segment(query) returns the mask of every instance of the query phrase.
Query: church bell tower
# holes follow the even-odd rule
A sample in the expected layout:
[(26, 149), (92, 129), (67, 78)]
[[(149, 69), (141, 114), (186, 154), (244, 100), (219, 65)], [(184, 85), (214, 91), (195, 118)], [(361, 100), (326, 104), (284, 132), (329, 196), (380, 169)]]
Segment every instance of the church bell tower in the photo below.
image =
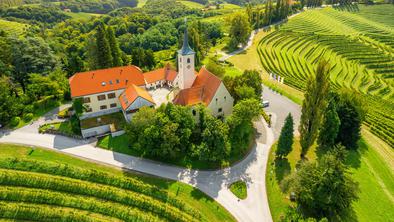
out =
[(184, 35), (183, 44), (182, 48), (178, 51), (178, 70), (179, 80), (178, 85), (180, 89), (190, 88), (192, 85), (196, 77), (195, 72), (195, 53), (191, 48), (188, 43), (188, 36), (186, 20), (185, 18), (186, 29), (185, 27)]

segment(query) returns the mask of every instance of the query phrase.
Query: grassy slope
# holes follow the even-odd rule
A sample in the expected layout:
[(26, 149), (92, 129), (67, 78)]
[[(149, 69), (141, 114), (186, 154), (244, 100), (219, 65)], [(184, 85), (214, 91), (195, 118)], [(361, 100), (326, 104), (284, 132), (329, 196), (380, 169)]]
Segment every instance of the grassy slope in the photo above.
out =
[(189, 1), (183, 0), (178, 1), (187, 7), (191, 8), (192, 9), (200, 9), (204, 8), (204, 5), (201, 4), (196, 2)]
[[(350, 172), (353, 173), (353, 178), (360, 184), (360, 189), (359, 200), (352, 205), (355, 214), (354, 218), (360, 221), (387, 221), (387, 218), (394, 218), (394, 213), (391, 209), (394, 203), (394, 175), (391, 167), (386, 164), (390, 162), (393, 163), (392, 157), (381, 155), (377, 149), (387, 149), (389, 146), (382, 146), (381, 141), (376, 137), (368, 132), (363, 132), (363, 135), (368, 135), (369, 137), (364, 136), (360, 143), (360, 147), (359, 152), (350, 151), (347, 163), (350, 167)], [(279, 181), (286, 175), (295, 169), (295, 165), (299, 158), (300, 146), (296, 142), (293, 150), (288, 156), (286, 161), (275, 162), (275, 153), (276, 145), (274, 145), (270, 153), (266, 179), (267, 181), (267, 190), (271, 212), (275, 222), (279, 220), (280, 216), (284, 213), (287, 207), (291, 203), (285, 195), (281, 191), (279, 187)], [(312, 160), (316, 158), (315, 150), (310, 150), (307, 156)]]
[(143, 174), (131, 173), (119, 170), (115, 168), (109, 167), (103, 165), (97, 164), (45, 149), (37, 148), (23, 147), (21, 146), (6, 144), (0, 144), (0, 159), (6, 157), (15, 157), (48, 162), (66, 163), (71, 166), (80, 167), (87, 169), (92, 169), (112, 174), (118, 176), (123, 176), (132, 177), (157, 186), (177, 196), (181, 200), (187, 203), (203, 214), (205, 218), (209, 218), (210, 221), (236, 221), (223, 207), (200, 191), (188, 185), (182, 183), (149, 176)]
[(0, 20), (0, 30), (4, 30), (7, 33), (16, 34), (14, 35), (19, 35), (26, 31), (29, 26), (28, 24), (25, 24), (17, 22), (9, 21), (1, 19)]

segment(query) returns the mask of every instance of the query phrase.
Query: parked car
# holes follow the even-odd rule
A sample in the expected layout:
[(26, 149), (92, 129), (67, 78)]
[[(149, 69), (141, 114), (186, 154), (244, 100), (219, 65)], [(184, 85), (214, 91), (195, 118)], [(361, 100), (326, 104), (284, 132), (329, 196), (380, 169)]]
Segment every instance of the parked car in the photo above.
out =
[(263, 101), (262, 102), (262, 107), (264, 108), (269, 107), (269, 101), (265, 101), (267, 100)]

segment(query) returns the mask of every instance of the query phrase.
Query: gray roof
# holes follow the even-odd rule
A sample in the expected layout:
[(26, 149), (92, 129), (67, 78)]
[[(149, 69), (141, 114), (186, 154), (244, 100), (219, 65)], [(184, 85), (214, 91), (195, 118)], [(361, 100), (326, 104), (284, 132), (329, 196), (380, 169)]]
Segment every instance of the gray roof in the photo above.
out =
[(185, 26), (184, 37), (183, 44), (182, 48), (178, 51), (179, 54), (184, 55), (188, 55), (195, 54), (195, 53), (191, 48), (188, 43), (188, 36), (186, 20), (185, 19), (186, 28)]

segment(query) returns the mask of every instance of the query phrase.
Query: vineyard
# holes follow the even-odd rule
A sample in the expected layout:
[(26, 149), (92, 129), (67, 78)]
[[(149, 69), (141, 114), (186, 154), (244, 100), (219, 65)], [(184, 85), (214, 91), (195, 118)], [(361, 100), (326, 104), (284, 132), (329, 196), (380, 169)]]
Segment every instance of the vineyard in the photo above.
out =
[[(207, 221), (211, 219), (200, 210), (201, 206), (181, 199), (177, 195), (179, 188), (176, 195), (154, 184), (148, 183), (137, 177), (114, 175), (103, 171), (78, 167), (71, 164), (37, 160), (33, 159), (16, 157), (2, 152), (0, 160), (0, 219), (35, 220), (48, 219), (45, 221)], [(36, 152), (36, 150), (29, 150), (26, 155)], [(158, 178), (154, 180), (162, 180)]]
[(362, 94), (367, 108), (366, 124), (370, 127), (371, 131), (386, 141), (394, 147), (394, 30), (394, 5), (380, 5), (378, 6), (354, 6), (350, 8), (328, 8), (317, 10), (310, 10), (302, 13), (270, 33), (259, 42), (258, 52), (262, 65), (267, 72), (282, 76), (286, 84), (301, 90), (305, 89), (305, 84), (307, 77), (313, 74), (318, 61), (323, 58), (331, 64), (330, 77), (333, 89), (347, 88)]

